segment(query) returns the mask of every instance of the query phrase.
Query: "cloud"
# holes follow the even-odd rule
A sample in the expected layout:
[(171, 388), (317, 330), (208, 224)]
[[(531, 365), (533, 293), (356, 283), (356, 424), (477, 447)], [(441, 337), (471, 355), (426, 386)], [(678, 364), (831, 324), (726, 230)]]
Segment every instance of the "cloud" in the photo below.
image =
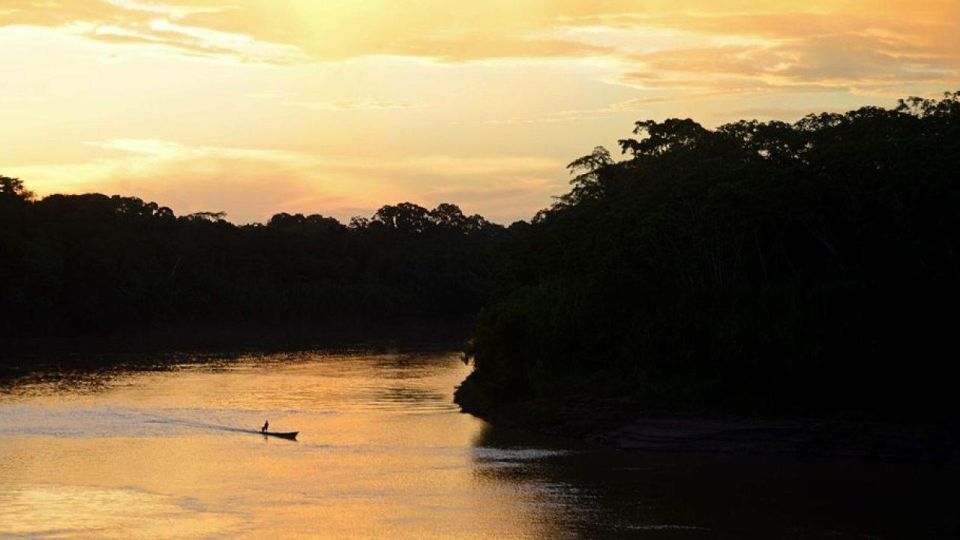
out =
[(579, 109), (555, 111), (541, 116), (487, 120), (485, 124), (497, 125), (552, 124), (568, 122), (579, 122), (591, 120), (604, 120), (621, 115), (632, 115), (645, 110), (652, 106), (679, 102), (683, 101), (688, 102), (699, 99), (707, 99), (723, 94), (723, 92), (701, 92), (699, 93), (688, 93), (681, 95), (670, 95), (639, 97), (611, 104), (607, 106), (589, 109)]
[(211, 7), (197, 6), (179, 6), (167, 4), (142, 2), (134, 0), (105, 0), (106, 3), (125, 10), (140, 11), (167, 16), (173, 19), (181, 19), (191, 14), (206, 13), (217, 13), (234, 8), (230, 6)]
[(338, 2), (307, 2), (299, 0), (167, 0), (161, 3), (136, 0), (75, 0), (65, 3), (31, 2), (0, 12), (0, 23), (59, 27), (91, 39), (116, 44), (136, 44), (169, 47), (192, 55), (225, 56), (246, 61), (285, 63), (336, 61), (373, 55), (406, 56), (456, 62), (503, 58), (607, 58), (619, 62), (612, 80), (636, 86), (670, 88), (681, 91), (713, 84), (730, 92), (757, 91), (770, 87), (879, 89), (891, 82), (949, 87), (960, 79), (960, 1), (928, 0), (921, 6), (905, 0), (884, 0), (779, 2), (774, 6), (758, 0), (717, 0), (708, 4), (689, 0), (667, 3), (650, 0), (625, 0), (556, 2), (545, 0), (496, 0), (451, 6), (447, 0)]
[[(55, 186), (56, 191), (74, 193), (93, 191), (135, 196), (169, 206), (181, 214), (207, 210), (225, 210), (232, 218), (241, 222), (264, 219), (278, 209), (295, 205), (321, 207), (334, 207), (342, 197), (310, 182), (309, 176), (304, 174), (314, 162), (311, 158), (288, 152), (269, 150), (187, 146), (171, 141), (139, 139), (114, 140), (89, 142), (88, 146), (96, 150), (96, 157), (75, 163), (38, 164), (15, 167), (11, 170), (42, 194), (51, 192), (46, 186)], [(63, 186), (63, 178), (73, 179), (69, 185)]]
[(750, 119), (770, 120), (774, 119), (783, 121), (799, 119), (809, 114), (818, 114), (823, 112), (844, 113), (844, 109), (839, 108), (826, 110), (823, 108), (780, 107), (773, 106), (769, 107), (759, 107), (739, 109), (730, 112), (739, 118)]
[[(49, 186), (56, 186), (56, 191), (75, 193), (93, 191), (132, 195), (168, 206), (180, 214), (206, 210), (225, 211), (236, 222), (264, 221), (279, 211), (326, 214), (345, 220), (362, 208), (370, 213), (383, 204), (411, 200), (431, 207), (442, 202), (464, 203), (464, 208), (504, 222), (532, 214), (563, 186), (550, 178), (561, 178), (562, 164), (553, 159), (531, 156), (458, 156), (438, 155), (407, 157), (387, 157), (375, 160), (346, 156), (321, 156), (277, 150), (184, 145), (173, 141), (146, 139), (121, 139), (87, 142), (97, 157), (74, 163), (41, 164), (13, 167), (4, 173), (23, 178), (31, 188), (42, 194), (50, 193)], [(64, 187), (62, 178), (74, 178), (72, 183)]]
[[(94, 40), (115, 44), (163, 46), (191, 55), (223, 56), (248, 61), (279, 63), (338, 61), (373, 55), (390, 55), (458, 62), (506, 58), (607, 58), (620, 62), (612, 79), (636, 85), (638, 72), (663, 72), (660, 80), (676, 82), (680, 91), (685, 78), (676, 75), (699, 69), (707, 73), (731, 73), (761, 81), (764, 85), (868, 87), (883, 78), (950, 87), (960, 78), (960, 3), (955, 0), (849, 0), (764, 1), (758, 0), (673, 0), (593, 0), (504, 0), (450, 4), (449, 0), (367, 0), (363, 2), (286, 0), (72, 0), (68, 2), (18, 2), (17, 7), (0, 10), (0, 25), (31, 25), (61, 28)], [(845, 69), (857, 71), (855, 77), (837, 77)], [(779, 66), (793, 69), (772, 74)]]
[(367, 111), (386, 110), (407, 109), (419, 107), (410, 103), (388, 100), (341, 100), (339, 101), (301, 101), (291, 102), (291, 104), (308, 109), (324, 111), (356, 111), (363, 110)]
[(623, 112), (625, 109), (621, 108), (621, 104), (616, 104), (605, 107), (590, 109), (583, 109), (563, 110), (551, 112), (541, 116), (517, 118), (512, 118), (488, 120), (484, 123), (491, 125), (512, 125), (535, 124), (550, 124), (572, 122), (578, 122), (592, 120), (600, 120), (608, 118), (614, 114)]
[(208, 26), (196, 26), (183, 23), (186, 19), (200, 15), (218, 16), (241, 7), (228, 4), (204, 6), (181, 5), (173, 3), (150, 3), (127, 0), (73, 0), (67, 3), (53, 2), (29, 2), (13, 10), (0, 11), (0, 26), (33, 26), (54, 28), (95, 41), (118, 45), (147, 45), (172, 49), (187, 54), (214, 57), (226, 57), (246, 61), (274, 63), (306, 62), (307, 58), (295, 44), (263, 41), (241, 31), (231, 31)]

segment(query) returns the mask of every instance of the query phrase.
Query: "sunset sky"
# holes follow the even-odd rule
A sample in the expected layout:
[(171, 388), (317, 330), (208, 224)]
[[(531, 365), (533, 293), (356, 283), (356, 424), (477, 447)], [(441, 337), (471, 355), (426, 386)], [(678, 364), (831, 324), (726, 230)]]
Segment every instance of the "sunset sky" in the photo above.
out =
[(262, 221), (279, 211), (325, 214), (343, 219), (369, 214), (382, 204), (410, 201), (429, 207), (448, 201), (502, 223), (528, 217), (567, 189), (566, 163), (601, 144), (613, 149), (638, 118), (691, 117), (709, 126), (741, 118), (794, 120), (809, 112), (842, 111), (868, 104), (890, 106), (905, 95), (935, 96), (960, 87), (960, 0), (753, 1), (453, 0), (84, 0), (54, 1), (0, 0), (0, 174), (22, 178), (37, 194), (99, 192), (134, 195), (172, 207), (177, 213), (224, 210), (235, 223)]

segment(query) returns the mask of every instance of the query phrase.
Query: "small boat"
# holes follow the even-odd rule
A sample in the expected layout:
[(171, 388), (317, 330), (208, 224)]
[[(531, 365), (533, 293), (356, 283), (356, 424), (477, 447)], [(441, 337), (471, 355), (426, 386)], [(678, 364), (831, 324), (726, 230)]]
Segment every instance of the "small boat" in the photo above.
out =
[(291, 440), (295, 440), (299, 432), (295, 431), (296, 432), (259, 432), (266, 436), (271, 436)]

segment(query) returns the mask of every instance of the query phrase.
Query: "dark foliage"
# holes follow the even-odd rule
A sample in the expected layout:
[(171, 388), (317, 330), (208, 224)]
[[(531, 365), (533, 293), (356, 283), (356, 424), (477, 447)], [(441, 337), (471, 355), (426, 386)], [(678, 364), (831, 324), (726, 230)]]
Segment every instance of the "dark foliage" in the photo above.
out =
[(504, 234), (503, 229), (477, 216), (464, 216), (458, 207), (446, 203), (431, 211), (410, 203), (382, 207), (372, 219), (355, 218), (348, 227), (329, 217), (277, 214), (265, 225), (236, 226), (224, 220), (224, 213), (204, 212), (178, 217), (169, 209), (134, 198), (95, 194), (74, 196), (54, 195), (36, 201), (17, 179), (0, 177), (0, 318), (5, 336), (108, 332), (159, 323), (308, 320), (322, 321), (344, 316), (373, 319), (409, 317), (471, 320), (486, 297), (490, 274), (488, 253)]
[(743, 121), (708, 130), (691, 120), (642, 121), (620, 147), (627, 159), (617, 161), (602, 147), (571, 163), (572, 189), (550, 208), (506, 229), (445, 203), (432, 210), (408, 203), (382, 207), (372, 218), (355, 218), (346, 226), (327, 216), (277, 214), (265, 225), (234, 226), (214, 211), (176, 217), (169, 209), (134, 198), (98, 195), (34, 197), (18, 179), (0, 177), (0, 334), (94, 332), (174, 321), (328, 320), (333, 317), (470, 319), (484, 306), (470, 351), (477, 368), (466, 386), (494, 400), (581, 395), (626, 398), (674, 409), (718, 409), (782, 414), (853, 410), (884, 414), (945, 414), (954, 408), (952, 371), (957, 302), (960, 294), (960, 92), (939, 100), (907, 99), (894, 109), (865, 108), (845, 114), (810, 115), (796, 123)]
[(845, 114), (811, 115), (796, 123), (741, 121), (709, 131), (691, 120), (638, 121), (634, 138), (619, 141), (627, 159), (616, 163), (602, 147), (571, 164), (573, 189), (529, 223), (511, 226), (493, 300), (482, 314), (471, 351), (477, 368), (469, 383), (496, 400), (576, 394), (623, 396), (675, 409), (719, 408), (781, 414), (844, 410), (943, 413), (953, 409), (956, 318), (960, 289), (960, 92), (938, 100), (908, 99), (892, 110), (865, 108)]

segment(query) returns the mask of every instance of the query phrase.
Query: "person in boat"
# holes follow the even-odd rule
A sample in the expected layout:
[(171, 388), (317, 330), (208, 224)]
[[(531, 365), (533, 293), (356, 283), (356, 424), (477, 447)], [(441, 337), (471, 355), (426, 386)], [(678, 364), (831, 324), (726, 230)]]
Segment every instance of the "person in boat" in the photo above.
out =
[(261, 429), (261, 433), (266, 433), (268, 429), (269, 425), (269, 423), (270, 422), (266, 421), (265, 422)]

